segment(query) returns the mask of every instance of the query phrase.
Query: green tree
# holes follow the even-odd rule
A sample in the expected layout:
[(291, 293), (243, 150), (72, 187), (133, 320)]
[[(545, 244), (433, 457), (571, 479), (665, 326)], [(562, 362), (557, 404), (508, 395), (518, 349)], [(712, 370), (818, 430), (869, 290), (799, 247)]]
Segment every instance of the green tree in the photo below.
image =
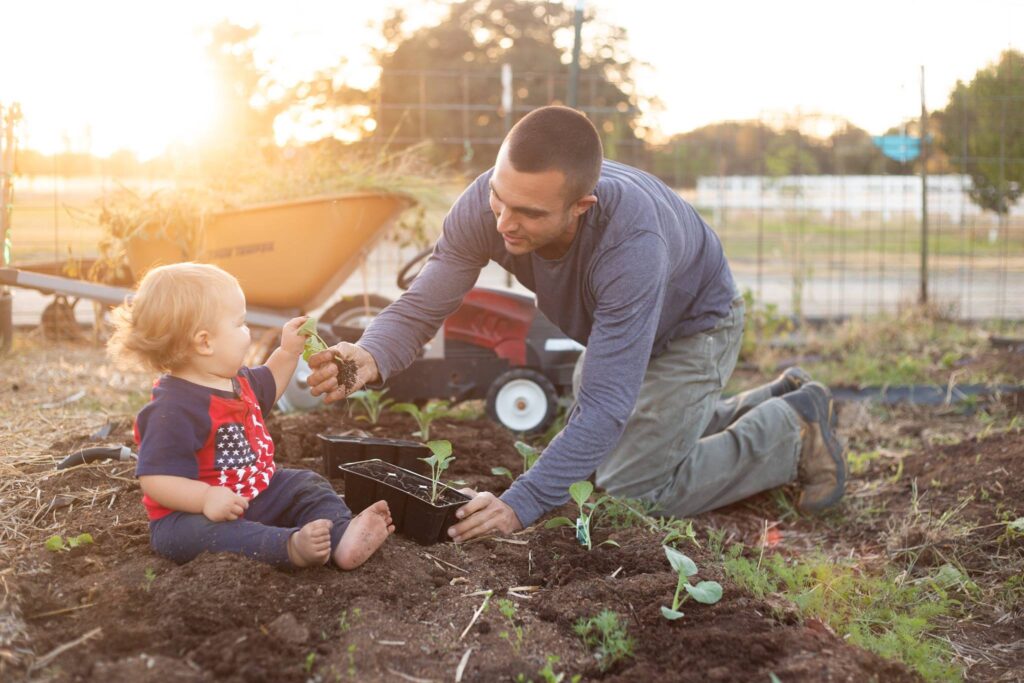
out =
[(949, 156), (955, 169), (972, 177), (971, 199), (982, 208), (1005, 216), (1024, 192), (1024, 116), (1020, 115), (1024, 98), (1024, 53), (1014, 50), (1004, 51), (998, 62), (980, 69), (970, 83), (957, 82), (944, 111), (938, 114), (941, 135), (938, 146)]
[[(490, 166), (508, 125), (501, 105), (501, 64), (512, 65), (514, 102), (513, 122), (535, 107), (565, 102), (572, 36), (572, 9), (563, 3), (516, 0), (467, 0), (451, 4), (445, 18), (438, 24), (407, 32), (403, 13), (397, 9), (382, 25), (387, 46), (376, 54), (382, 68), (376, 133), (378, 139), (402, 145), (430, 140), (437, 144), (436, 158), (478, 169)], [(627, 53), (625, 29), (606, 25), (589, 16), (585, 25), (581, 63), (578, 107), (588, 113), (602, 135), (607, 156), (632, 162), (627, 153), (640, 148), (639, 141), (647, 133), (640, 122), (641, 99), (633, 85), (633, 71), (639, 64)]]

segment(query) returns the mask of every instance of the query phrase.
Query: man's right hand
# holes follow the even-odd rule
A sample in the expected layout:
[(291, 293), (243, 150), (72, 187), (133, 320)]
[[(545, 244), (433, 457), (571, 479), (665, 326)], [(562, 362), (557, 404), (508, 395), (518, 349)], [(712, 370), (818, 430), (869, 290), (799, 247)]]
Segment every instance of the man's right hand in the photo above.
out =
[[(379, 380), (379, 371), (375, 360), (371, 354), (356, 344), (342, 342), (310, 357), (308, 363), (313, 372), (307, 379), (312, 396), (323, 395), (325, 404), (344, 399), (351, 393), (360, 389), (367, 384)], [(332, 361), (336, 357), (345, 360), (350, 360), (356, 364), (356, 378), (351, 387), (339, 386), (337, 365)]]
[(249, 501), (226, 487), (216, 486), (210, 486), (204, 495), (202, 512), (210, 521), (217, 522), (238, 520), (249, 506)]

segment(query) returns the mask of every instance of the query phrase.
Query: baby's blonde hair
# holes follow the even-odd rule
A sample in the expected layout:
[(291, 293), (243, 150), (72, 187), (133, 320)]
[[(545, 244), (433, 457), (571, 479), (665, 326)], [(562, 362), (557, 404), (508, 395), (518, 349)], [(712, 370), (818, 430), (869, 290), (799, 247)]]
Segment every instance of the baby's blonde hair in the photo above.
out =
[(140, 367), (159, 372), (173, 371), (183, 366), (190, 357), (193, 337), (201, 330), (212, 328), (223, 305), (225, 289), (239, 286), (235, 277), (217, 266), (197, 263), (180, 263), (154, 268), (145, 275), (133, 297), (114, 310), (112, 316), (114, 331), (107, 344), (108, 353), (120, 366)]

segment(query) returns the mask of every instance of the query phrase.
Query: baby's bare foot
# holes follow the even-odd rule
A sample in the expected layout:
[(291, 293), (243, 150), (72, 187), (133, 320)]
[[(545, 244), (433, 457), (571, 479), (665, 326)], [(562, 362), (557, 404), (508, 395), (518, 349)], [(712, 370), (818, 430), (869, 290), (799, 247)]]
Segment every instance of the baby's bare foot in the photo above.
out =
[(383, 543), (395, 529), (386, 501), (381, 500), (368, 507), (352, 519), (333, 554), (334, 563), (345, 570), (353, 569), (364, 563)]
[(330, 532), (332, 525), (331, 520), (319, 519), (308, 523), (299, 530), (291, 535), (288, 542), (288, 553), (290, 561), (297, 567), (308, 567), (326, 564), (331, 554), (331, 541)]

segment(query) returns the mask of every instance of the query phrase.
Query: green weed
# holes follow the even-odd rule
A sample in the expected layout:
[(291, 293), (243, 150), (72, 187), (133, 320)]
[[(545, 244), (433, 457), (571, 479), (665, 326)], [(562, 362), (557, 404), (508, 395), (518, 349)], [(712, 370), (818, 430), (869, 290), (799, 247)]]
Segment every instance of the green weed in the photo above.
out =
[(601, 670), (606, 671), (620, 661), (628, 657), (633, 657), (634, 640), (629, 636), (627, 628), (616, 612), (609, 610), (604, 610), (594, 617), (579, 619), (574, 626), (574, 630), (581, 638), (585, 646), (593, 651)]

